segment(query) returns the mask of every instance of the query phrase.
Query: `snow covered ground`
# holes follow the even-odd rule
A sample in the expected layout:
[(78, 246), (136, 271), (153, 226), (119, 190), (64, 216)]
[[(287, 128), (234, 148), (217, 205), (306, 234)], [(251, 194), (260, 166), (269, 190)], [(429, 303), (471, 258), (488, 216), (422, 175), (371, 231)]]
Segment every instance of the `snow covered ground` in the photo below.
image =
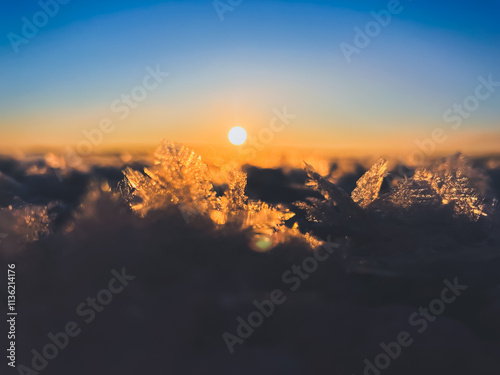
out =
[[(63, 331), (67, 322), (76, 321), (82, 332), (45, 365), (42, 374), (141, 374), (145, 373), (210, 374), (499, 374), (500, 368), (500, 220), (497, 199), (500, 193), (500, 160), (495, 158), (470, 159), (458, 154), (416, 169), (380, 160), (372, 166), (327, 159), (329, 174), (305, 164), (303, 169), (287, 166), (270, 170), (248, 165), (220, 169), (217, 179), (212, 178), (214, 168), (187, 148), (164, 142), (152, 160), (109, 156), (89, 161), (78, 170), (71, 169), (53, 155), (0, 159), (0, 265), (5, 271), (8, 263), (16, 262), (18, 310), (17, 363), (33, 369), (33, 349), (41, 354), (50, 334)], [(78, 314), (78, 305), (107, 286), (112, 271), (124, 268), (136, 278), (107, 305), (102, 303), (90, 325)], [(243, 336), (240, 326), (262, 301), (274, 300), (273, 311)]]

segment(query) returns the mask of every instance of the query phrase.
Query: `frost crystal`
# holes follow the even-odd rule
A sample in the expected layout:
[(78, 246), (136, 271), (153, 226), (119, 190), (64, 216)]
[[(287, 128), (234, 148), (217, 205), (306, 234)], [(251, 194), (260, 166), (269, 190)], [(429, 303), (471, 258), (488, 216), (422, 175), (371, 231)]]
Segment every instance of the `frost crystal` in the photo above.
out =
[(405, 179), (390, 193), (388, 200), (394, 205), (405, 210), (413, 208), (423, 209), (432, 208), (438, 208), (441, 204), (441, 199), (427, 182), (413, 179)]
[(413, 178), (405, 180), (393, 191), (389, 197), (389, 201), (395, 205), (406, 209), (411, 207), (418, 208), (436, 208), (442, 205), (449, 205), (453, 210), (456, 217), (464, 217), (472, 221), (476, 221), (483, 216), (487, 216), (486, 211), (485, 199), (473, 182), (481, 180), (474, 171), (468, 166), (467, 161), (461, 154), (450, 158), (443, 163), (430, 169), (420, 168), (415, 171)]
[(153, 209), (159, 209), (171, 203), (178, 204), (178, 203), (193, 207), (202, 214), (206, 213), (213, 206), (216, 195), (209, 177), (208, 168), (194, 152), (183, 146), (177, 146), (170, 142), (164, 142), (157, 150), (155, 154), (155, 163), (153, 167), (144, 169), (144, 173), (128, 168), (123, 172), (132, 191), (130, 198), (132, 209), (143, 216)]
[(3, 231), (9, 232), (11, 233), (5, 233), (5, 235), (9, 234), (10, 238), (17, 238), (27, 243), (34, 242), (49, 233), (50, 220), (46, 206), (32, 205), (20, 201), (16, 203), (16, 207), (10, 206), (6, 208), (0, 209), (0, 223)]
[(362, 208), (366, 208), (378, 197), (382, 184), (384, 178), (387, 172), (387, 160), (381, 159), (376, 163), (356, 182), (356, 187), (351, 195), (352, 200)]
[[(380, 238), (378, 230), (372, 222), (373, 218), (395, 210), (404, 213), (408, 210), (435, 210), (448, 205), (455, 216), (475, 221), (486, 214), (484, 193), (487, 189), (484, 183), (485, 178), (469, 167), (463, 157), (457, 156), (435, 166), (417, 169), (412, 178), (407, 178), (389, 192), (379, 197), (382, 184), (387, 172), (387, 161), (380, 159), (359, 179), (351, 195), (321, 176), (309, 164), (304, 165), (309, 178), (309, 185), (317, 191), (316, 197), (292, 203), (293, 213), (283, 206), (272, 206), (260, 201), (251, 201), (245, 194), (247, 175), (238, 169), (221, 170), (223, 188), (220, 194), (216, 193), (207, 165), (202, 162), (201, 158), (188, 148), (165, 141), (156, 151), (154, 165), (142, 172), (127, 168), (124, 172), (125, 178), (121, 192), (135, 212), (144, 217), (152, 210), (161, 210), (170, 206), (177, 206), (189, 225), (191, 218), (198, 216), (204, 220), (209, 220), (219, 229), (243, 230), (251, 236), (250, 246), (257, 251), (266, 251), (279, 243), (297, 237), (315, 247), (320, 243), (311, 233), (319, 237), (330, 234), (339, 237), (355, 237), (360, 240)], [(297, 214), (295, 223), (291, 229), (285, 223)]]
[(305, 167), (311, 181), (309, 185), (322, 194), (325, 199), (309, 199), (305, 202), (298, 202), (293, 205), (298, 214), (304, 217), (307, 226), (317, 233), (329, 231), (339, 235), (347, 235), (372, 238), (377, 236), (377, 230), (370, 220), (371, 216), (389, 213), (394, 208), (404, 217), (408, 210), (432, 211), (444, 206), (450, 206), (455, 217), (476, 221), (490, 212), (490, 207), (485, 204), (485, 198), (481, 192), (488, 190), (484, 182), (486, 178), (479, 172), (471, 168), (464, 157), (457, 155), (437, 165), (431, 166), (427, 169), (421, 168), (417, 169), (412, 178), (407, 178), (389, 192), (378, 199), (382, 183), (387, 171), (387, 162), (382, 158), (375, 164), (357, 181), (356, 187), (350, 197), (339, 187), (323, 178), (314, 171), (307, 163)]
[(355, 232), (371, 235), (376, 233), (376, 230), (365, 213), (344, 190), (320, 176), (311, 166), (305, 163), (305, 169), (310, 179), (309, 185), (319, 191), (324, 197), (325, 201), (313, 201), (310, 203), (300, 203), (295, 206), (301, 210), (305, 211), (309, 221), (320, 223), (329, 226), (341, 226)]
[(241, 230), (250, 229), (254, 235), (255, 242), (261, 251), (266, 245), (270, 247), (291, 237), (298, 237), (311, 244), (316, 242), (296, 230), (285, 227), (285, 221), (295, 215), (280, 205), (275, 207), (259, 201), (250, 201), (245, 194), (247, 179), (246, 174), (238, 170), (232, 170), (228, 172), (226, 182), (227, 188), (222, 196), (217, 196), (210, 177), (208, 168), (194, 152), (183, 146), (178, 146), (166, 140), (158, 149), (155, 154), (155, 162), (153, 167), (144, 169), (144, 173), (128, 168), (124, 172), (126, 185), (121, 187), (121, 193), (129, 203), (132, 209), (141, 216), (146, 216), (150, 210), (158, 210), (171, 205), (177, 205), (188, 224), (191, 217), (200, 215), (211, 220), (218, 226), (237, 225)]
[(471, 184), (470, 181), (461, 169), (454, 171), (445, 170), (432, 173), (424, 169), (416, 171), (414, 179), (417, 181), (426, 181), (441, 199), (442, 204), (451, 206), (457, 216), (462, 216), (466, 217), (472, 221), (477, 221), (482, 216), (486, 216), (485, 210), (484, 199)]
[(315, 171), (312, 166), (305, 163), (305, 169), (310, 179), (309, 185), (320, 191), (327, 200), (330, 200), (335, 203), (343, 213), (348, 216), (358, 216), (361, 212), (359, 208), (343, 189), (326, 180), (317, 173)]

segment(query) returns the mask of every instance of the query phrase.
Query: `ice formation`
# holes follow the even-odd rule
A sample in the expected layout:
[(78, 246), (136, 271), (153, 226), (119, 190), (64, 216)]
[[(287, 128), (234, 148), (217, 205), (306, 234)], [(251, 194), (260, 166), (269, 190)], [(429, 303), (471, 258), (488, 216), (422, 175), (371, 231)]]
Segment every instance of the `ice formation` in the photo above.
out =
[[(329, 235), (338, 238), (364, 239), (364, 243), (375, 243), (377, 238), (398, 237), (404, 228), (405, 233), (425, 233), (416, 228), (429, 218), (437, 218), (451, 229), (477, 222), (481, 224), (469, 228), (498, 227), (498, 211), (486, 177), (480, 169), (473, 168), (464, 156), (459, 155), (413, 170), (409, 178), (394, 177), (392, 188), (381, 191), (388, 169), (388, 163), (383, 159), (378, 160), (357, 182), (354, 190), (349, 194), (328, 179), (332, 176), (323, 177), (309, 165), (305, 164), (309, 189), (299, 186), (300, 192), (295, 200), (273, 205), (251, 199), (246, 195), (247, 175), (236, 166), (209, 169), (199, 156), (186, 147), (166, 141), (161, 144), (150, 167), (139, 170), (128, 167), (122, 172), (125, 176), (121, 184), (121, 192), (111, 193), (114, 189), (106, 179), (86, 180), (80, 172), (75, 175), (69, 170), (56, 178), (51, 168), (45, 168), (43, 163), (28, 161), (14, 174), (0, 173), (0, 219), (0, 234), (3, 247), (36, 241), (52, 231), (62, 228), (68, 233), (79, 211), (86, 212), (87, 217), (92, 217), (93, 196), (102, 191), (111, 194), (120, 201), (124, 198), (128, 205), (139, 217), (146, 218), (152, 212), (172, 208), (179, 210), (188, 225), (203, 225), (230, 233), (239, 232), (252, 239), (252, 248), (267, 249), (294, 238), (306, 241), (313, 248)], [(64, 199), (81, 203), (82, 207), (54, 200), (51, 188), (39, 196), (37, 183), (48, 180)], [(279, 191), (284, 186), (291, 191), (297, 187), (288, 185), (273, 187)], [(55, 160), (51, 162), (53, 167), (62, 168)], [(217, 174), (217, 185), (211, 173)], [(66, 181), (71, 177), (75, 179), (70, 184)], [(27, 181), (22, 180), (21, 176), (28, 176)], [(495, 189), (494, 179), (491, 188)], [(415, 225), (415, 219), (421, 223)]]
[(475, 172), (469, 166), (466, 158), (461, 155), (455, 155), (444, 162), (430, 168), (420, 168), (416, 169), (413, 177), (402, 182), (388, 197), (389, 201), (396, 206), (404, 209), (413, 208), (436, 208), (443, 205), (451, 207), (456, 217), (466, 218), (471, 221), (478, 221), (481, 217), (488, 216), (485, 201), (485, 197), (479, 188), (475, 186), (474, 179), (483, 182), (485, 178), (480, 179), (474, 176)]
[(144, 173), (128, 168), (123, 172), (129, 185), (133, 190), (131, 198), (132, 209), (144, 216), (151, 210), (160, 208), (171, 202), (175, 204), (180, 203), (190, 206), (194, 206), (200, 213), (205, 214), (215, 203), (215, 193), (209, 177), (208, 168), (194, 152), (183, 146), (178, 146), (169, 142), (164, 142), (155, 153), (155, 163), (153, 167), (144, 169)]
[[(394, 206), (403, 210), (411, 208), (418, 208), (423, 209), (449, 205), (453, 210), (455, 216), (466, 218), (474, 222), (487, 215), (487, 207), (485, 203), (485, 196), (480, 192), (486, 188), (482, 185), (486, 179), (470, 167), (466, 158), (460, 155), (456, 155), (443, 162), (427, 168), (417, 168), (412, 178), (406, 178), (388, 193), (380, 198), (380, 191), (383, 180), (387, 173), (387, 162), (382, 158), (370, 168), (357, 182), (350, 199), (346, 193), (334, 184), (317, 175), (310, 166), (306, 165), (306, 169), (312, 181), (312, 186), (321, 192), (327, 200), (333, 201), (340, 209), (343, 214), (352, 217), (361, 217), (359, 208), (366, 209), (376, 200), (382, 198), (382, 202), (389, 202)], [(378, 210), (384, 210), (383, 204), (378, 204)]]
[(285, 221), (295, 215), (281, 205), (272, 206), (260, 201), (252, 201), (244, 194), (247, 181), (246, 174), (238, 170), (228, 172), (226, 184), (227, 188), (222, 196), (217, 195), (210, 177), (209, 169), (194, 152), (184, 146), (177, 145), (165, 140), (155, 153), (155, 162), (153, 167), (144, 169), (144, 173), (128, 168), (124, 170), (125, 180), (127, 185), (123, 192), (132, 209), (141, 216), (145, 216), (152, 210), (157, 210), (172, 205), (177, 205), (183, 214), (185, 218), (200, 215), (213, 221), (213, 223), (220, 226), (237, 224), (242, 230), (250, 228), (256, 237), (275, 244), (291, 237), (300, 237), (312, 245), (316, 243), (310, 236), (304, 236), (296, 229), (285, 227)]
[[(322, 177), (309, 165), (305, 162), (305, 168), (310, 180), (308, 185), (319, 191), (325, 199), (322, 201), (312, 200), (298, 203), (294, 206), (305, 212), (308, 221), (332, 227), (343, 227), (345, 230), (368, 235), (375, 235), (377, 231), (362, 208), (341, 188)], [(364, 189), (370, 192), (373, 190), (371, 186), (362, 187), (361, 184), (357, 194), (364, 195)]]
[(337, 236), (345, 236), (368, 239), (378, 237), (380, 228), (384, 227), (384, 223), (377, 223), (377, 219), (382, 219), (388, 213), (395, 214), (402, 219), (410, 219), (415, 216), (408, 216), (409, 211), (422, 213), (416, 217), (423, 218), (437, 210), (446, 207), (450, 208), (450, 221), (453, 217), (475, 222), (483, 217), (487, 217), (489, 212), (493, 210), (492, 204), (487, 205), (485, 196), (487, 179), (469, 165), (466, 158), (459, 154), (425, 168), (417, 168), (412, 177), (407, 177), (385, 194), (381, 195), (381, 187), (387, 172), (387, 161), (380, 159), (357, 181), (355, 188), (350, 196), (338, 186), (316, 173), (307, 163), (305, 167), (310, 180), (309, 185), (324, 197), (324, 200), (311, 198), (303, 202), (297, 202), (293, 205), (297, 213), (304, 216), (307, 228), (311, 228), (315, 233), (332, 232)]
[(432, 209), (438, 208), (442, 203), (441, 199), (427, 182), (417, 179), (411, 178), (404, 180), (397, 185), (386, 198), (385, 200), (391, 203), (395, 206), (403, 210), (407, 210), (412, 208), (423, 209), (431, 208)]
[(371, 204), (379, 195), (383, 180), (387, 173), (387, 167), (388, 161), (381, 159), (371, 167), (356, 183), (356, 187), (351, 194), (353, 201), (358, 204), (361, 208), (365, 208)]
[(451, 206), (457, 216), (463, 216), (473, 221), (477, 221), (483, 216), (487, 216), (485, 210), (484, 199), (472, 185), (468, 178), (461, 169), (453, 171), (446, 170), (433, 173), (424, 169), (416, 171), (414, 179), (417, 180), (426, 181), (441, 199), (442, 204)]
[(33, 242), (45, 235), (49, 233), (49, 228), (50, 220), (47, 207), (40, 205), (34, 205), (28, 204), (17, 199), (15, 204), (4, 208), (0, 209), (0, 226), (3, 232), (1, 237), (7, 238), (11, 241), (16, 241), (27, 243)]

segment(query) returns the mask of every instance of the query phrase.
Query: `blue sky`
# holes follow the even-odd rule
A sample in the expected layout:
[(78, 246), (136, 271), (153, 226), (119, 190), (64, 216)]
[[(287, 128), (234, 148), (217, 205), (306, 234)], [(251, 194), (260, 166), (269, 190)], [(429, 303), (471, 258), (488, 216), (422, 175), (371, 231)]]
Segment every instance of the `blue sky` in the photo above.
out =
[[(112, 115), (109, 104), (142, 81), (148, 66), (160, 66), (171, 75), (141, 103), (106, 139), (103, 145), (137, 142), (155, 144), (163, 137), (188, 142), (217, 141), (224, 138), (226, 129), (238, 124), (254, 132), (267, 125), (274, 109), (286, 106), (298, 119), (277, 142), (338, 147), (347, 144), (362, 147), (368, 142), (383, 143), (390, 139), (401, 140), (401, 144), (411, 143), (412, 139), (425, 137), (436, 126), (446, 127), (441, 116), (450, 106), (474, 93), (478, 76), (492, 74), (500, 80), (500, 30), (498, 1), (465, 1), (461, 2), (401, 1), (402, 10), (349, 64), (338, 46), (343, 42), (353, 44), (355, 26), (363, 29), (372, 18), (370, 12), (387, 9), (387, 1), (356, 2), (348, 1), (243, 1), (220, 19), (211, 1), (135, 1), (107, 2), (71, 0), (26, 44), (15, 54), (7, 35), (11, 32), (21, 35), (22, 17), (32, 18), (40, 9), (38, 2), (4, 3), (1, 11), (0, 53), (2, 89), (0, 93), (0, 129), (3, 135), (0, 145), (56, 145), (73, 144), (82, 138), (82, 130), (95, 128), (102, 117)], [(500, 91), (484, 102), (456, 135), (457, 142), (473, 134), (487, 134), (490, 140), (499, 135), (498, 119), (500, 104)]]

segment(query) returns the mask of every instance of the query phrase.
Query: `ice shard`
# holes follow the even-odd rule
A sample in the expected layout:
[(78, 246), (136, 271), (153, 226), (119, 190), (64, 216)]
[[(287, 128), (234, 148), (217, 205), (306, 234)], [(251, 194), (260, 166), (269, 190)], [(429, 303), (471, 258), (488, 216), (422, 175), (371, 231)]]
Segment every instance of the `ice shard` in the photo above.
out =
[(316, 221), (328, 226), (341, 226), (358, 234), (362, 234), (371, 236), (377, 234), (377, 230), (366, 214), (343, 189), (328, 181), (315, 172), (312, 166), (304, 162), (306, 171), (310, 179), (309, 185), (318, 190), (324, 196), (326, 201), (322, 202), (315, 202), (312, 206), (302, 205), (306, 210), (310, 218), (314, 217)]
[(404, 209), (413, 208), (436, 208), (443, 205), (451, 207), (456, 217), (466, 218), (472, 221), (476, 221), (480, 218), (487, 215), (486, 211), (485, 198), (481, 191), (486, 189), (476, 185), (476, 181), (486, 180), (478, 175), (479, 172), (473, 170), (468, 164), (466, 158), (460, 155), (455, 155), (441, 163), (427, 168), (420, 168), (416, 169), (413, 177), (405, 180), (393, 190), (388, 198), (391, 203)]
[(351, 199), (362, 208), (368, 207), (379, 195), (383, 180), (387, 173), (387, 166), (388, 162), (382, 158), (377, 162), (356, 182), (356, 187), (351, 194)]

